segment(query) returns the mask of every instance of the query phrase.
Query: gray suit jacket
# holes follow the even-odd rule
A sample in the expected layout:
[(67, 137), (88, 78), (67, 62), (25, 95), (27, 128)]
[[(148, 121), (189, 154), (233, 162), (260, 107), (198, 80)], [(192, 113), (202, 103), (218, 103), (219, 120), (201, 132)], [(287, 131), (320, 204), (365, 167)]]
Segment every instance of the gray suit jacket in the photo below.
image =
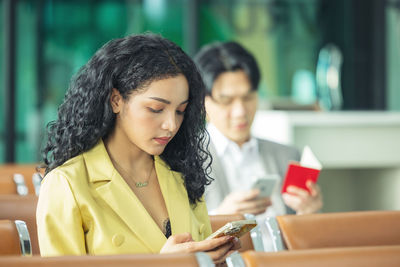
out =
[[(282, 180), (285, 175), (289, 161), (300, 161), (300, 153), (296, 148), (273, 142), (257, 138), (260, 153), (266, 170), (268, 174), (277, 174), (281, 177), (280, 186), (282, 186)], [(222, 163), (217, 154), (214, 146), (212, 142), (210, 142), (209, 149), (212, 155), (213, 159), (211, 167), (212, 167), (211, 177), (214, 178), (210, 185), (206, 187), (205, 198), (208, 210), (216, 209), (223, 200), (229, 193), (228, 181)], [(243, 180), (244, 184), (245, 180)]]

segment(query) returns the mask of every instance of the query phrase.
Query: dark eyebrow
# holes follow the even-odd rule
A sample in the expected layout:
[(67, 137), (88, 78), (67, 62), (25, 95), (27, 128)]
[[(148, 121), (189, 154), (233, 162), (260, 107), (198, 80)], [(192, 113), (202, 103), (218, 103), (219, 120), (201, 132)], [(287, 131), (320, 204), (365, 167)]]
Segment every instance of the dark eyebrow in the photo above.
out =
[(148, 97), (151, 99), (161, 102), (166, 104), (170, 104), (171, 102), (165, 99), (156, 97)]
[[(171, 104), (171, 102), (165, 99), (156, 97), (148, 97), (151, 99), (167, 104)], [(186, 100), (182, 102), (178, 105), (181, 105), (189, 102), (189, 100)]]

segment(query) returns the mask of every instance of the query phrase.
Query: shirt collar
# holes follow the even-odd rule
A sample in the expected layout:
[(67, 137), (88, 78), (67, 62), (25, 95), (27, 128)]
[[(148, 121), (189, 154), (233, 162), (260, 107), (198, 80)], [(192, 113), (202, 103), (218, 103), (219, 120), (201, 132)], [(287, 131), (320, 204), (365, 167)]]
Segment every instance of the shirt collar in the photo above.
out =
[(208, 123), (207, 128), (208, 133), (209, 131), (210, 137), (210, 138), (215, 148), (218, 155), (219, 156), (221, 156), (229, 150), (227, 149), (235, 147), (239, 150), (243, 152), (245, 151), (249, 151), (255, 149), (258, 151), (258, 143), (257, 139), (252, 136), (251, 136), (249, 141), (243, 144), (241, 148), (234, 142), (229, 139), (217, 129), (217, 127), (210, 123)]

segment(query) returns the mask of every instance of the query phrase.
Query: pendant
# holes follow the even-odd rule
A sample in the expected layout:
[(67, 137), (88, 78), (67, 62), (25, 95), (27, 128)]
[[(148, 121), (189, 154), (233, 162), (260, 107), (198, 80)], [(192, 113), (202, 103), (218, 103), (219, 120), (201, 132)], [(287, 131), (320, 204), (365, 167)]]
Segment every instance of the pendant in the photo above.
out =
[(148, 182), (136, 182), (135, 185), (137, 188), (146, 187), (148, 184)]

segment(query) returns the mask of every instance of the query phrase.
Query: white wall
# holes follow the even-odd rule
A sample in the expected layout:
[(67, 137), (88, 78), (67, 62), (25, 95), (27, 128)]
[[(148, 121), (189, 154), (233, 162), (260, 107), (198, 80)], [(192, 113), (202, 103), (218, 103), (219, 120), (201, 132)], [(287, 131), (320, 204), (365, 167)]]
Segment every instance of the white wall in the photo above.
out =
[(335, 211), (400, 209), (400, 113), (391, 112), (291, 112), (259, 111), (256, 116), (253, 129), (254, 135), (287, 144), (291, 144), (301, 149), (305, 145), (309, 145), (324, 167), (318, 180), (324, 194), (325, 204), (323, 211), (328, 212)]

